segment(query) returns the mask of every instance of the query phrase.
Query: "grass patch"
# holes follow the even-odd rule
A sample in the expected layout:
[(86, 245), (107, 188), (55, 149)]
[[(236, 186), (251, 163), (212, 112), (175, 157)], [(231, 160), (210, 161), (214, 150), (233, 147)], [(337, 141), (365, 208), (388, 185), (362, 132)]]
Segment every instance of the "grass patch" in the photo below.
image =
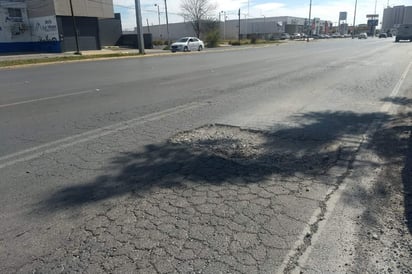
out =
[(9, 67), (23, 65), (40, 64), (58, 62), (72, 61), (85, 60), (99, 59), (108, 58), (125, 57), (132, 56), (137, 56), (141, 54), (135, 53), (110, 53), (108, 54), (85, 55), (68, 56), (54, 57), (38, 58), (30, 59), (8, 60), (0, 61), (0, 67)]
[(260, 39), (256, 40), (255, 44), (280, 44), (285, 43), (285, 42), (277, 40), (263, 40)]
[(284, 43), (284, 42), (276, 40), (270, 40), (256, 39), (252, 41), (253, 40), (246, 39), (242, 39), (244, 40), (240, 40), (240, 42), (237, 40), (232, 41), (228, 41), (228, 44), (234, 46), (246, 45), (255, 44), (279, 44)]

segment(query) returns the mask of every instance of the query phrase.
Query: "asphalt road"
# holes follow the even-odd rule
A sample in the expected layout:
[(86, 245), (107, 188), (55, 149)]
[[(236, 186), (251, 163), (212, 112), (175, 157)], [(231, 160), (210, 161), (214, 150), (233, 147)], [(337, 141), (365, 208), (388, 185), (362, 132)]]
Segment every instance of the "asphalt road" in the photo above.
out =
[[(356, 218), (365, 212), (367, 205), (348, 200), (344, 189), (358, 190), (355, 186), (371, 189), (390, 156), (369, 144), (379, 142), (372, 137), (385, 123), (399, 119), (399, 105), (407, 112), (412, 88), (412, 46), (408, 43), (395, 43), (389, 39), (343, 39), (217, 50), (186, 54), (35, 66), (0, 70), (0, 272), (138, 272), (144, 273), (195, 272), (283, 273), (296, 271), (315, 272), (355, 271), (371, 265), (360, 265), (351, 247), (361, 245)], [(324, 227), (337, 227), (343, 231), (333, 233)], [(410, 134), (409, 128), (403, 125), (402, 134)], [(341, 210), (338, 218), (332, 213), (337, 209)], [(407, 212), (408, 198), (403, 198)]]

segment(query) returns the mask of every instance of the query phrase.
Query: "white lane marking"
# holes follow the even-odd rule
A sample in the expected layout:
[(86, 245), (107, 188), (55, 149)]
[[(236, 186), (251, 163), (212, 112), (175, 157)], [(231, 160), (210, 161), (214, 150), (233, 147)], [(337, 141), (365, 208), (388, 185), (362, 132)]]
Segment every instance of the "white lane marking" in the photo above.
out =
[(5, 162), (0, 165), (0, 169), (22, 162), (34, 159), (46, 154), (52, 153), (77, 144), (82, 143), (121, 131), (131, 127), (158, 120), (168, 116), (205, 105), (201, 103), (191, 103), (162, 111), (150, 114), (137, 118), (121, 122), (108, 126), (93, 130), (69, 137), (31, 148), (15, 153), (0, 157), (0, 162)]
[[(412, 61), (411, 61), (401, 76), (399, 80), (392, 91), (389, 97), (392, 98), (398, 95), (399, 92), (406, 78), (406, 77), (410, 70), (412, 66)], [(391, 102), (387, 102), (383, 105), (382, 110), (382, 111), (387, 112), (388, 112), (393, 104)]]
[[(346, 180), (345, 182), (339, 186), (326, 202), (327, 207), (323, 221), (318, 223), (318, 219), (321, 213), (320, 209), (315, 210), (309, 221), (308, 225), (306, 225), (298, 239), (294, 244), (292, 249), (287, 254), (278, 270), (275, 272), (278, 274), (283, 274), (288, 266), (289, 260), (300, 252), (296, 249), (304, 243), (304, 238), (310, 230), (310, 227), (317, 222), (318, 224), (318, 228), (316, 232), (312, 237), (311, 245), (298, 257), (297, 266), (292, 271), (293, 274), (301, 273), (301, 267), (307, 262), (315, 244), (320, 240), (319, 237), (324, 230), (327, 222), (341, 198), (348, 184)], [(397, 96), (412, 66), (412, 60), (406, 67), (399, 80), (388, 97), (392, 98)], [(378, 130), (379, 123), (373, 122), (363, 136), (359, 145), (360, 148), (372, 134)], [(381, 112), (388, 112), (394, 105), (390, 102), (385, 102), (381, 108)], [(326, 195), (327, 197), (334, 188), (330, 188)]]
[(0, 108), (10, 107), (13, 106), (31, 103), (50, 100), (61, 98), (78, 95), (95, 92), (101, 91), (98, 89), (94, 89), (92, 90), (88, 90), (59, 95), (46, 97), (42, 98), (35, 99), (23, 101), (16, 102), (14, 103), (4, 104), (0, 105)]

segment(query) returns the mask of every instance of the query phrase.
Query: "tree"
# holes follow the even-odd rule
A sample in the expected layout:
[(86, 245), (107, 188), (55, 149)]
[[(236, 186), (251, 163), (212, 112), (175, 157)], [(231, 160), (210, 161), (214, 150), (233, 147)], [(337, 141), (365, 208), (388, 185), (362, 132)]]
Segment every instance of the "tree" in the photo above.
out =
[(203, 20), (207, 20), (210, 15), (216, 8), (216, 4), (212, 4), (210, 0), (181, 0), (181, 8), (183, 12), (183, 16), (186, 20), (191, 22), (194, 30), (197, 36), (200, 37), (200, 35), (203, 31), (201, 24)]
[(219, 22), (214, 19), (210, 18), (202, 21), (202, 30), (204, 34), (206, 34), (204, 38), (206, 42), (208, 47), (212, 48), (217, 46), (219, 41), (220, 36), (219, 31)]

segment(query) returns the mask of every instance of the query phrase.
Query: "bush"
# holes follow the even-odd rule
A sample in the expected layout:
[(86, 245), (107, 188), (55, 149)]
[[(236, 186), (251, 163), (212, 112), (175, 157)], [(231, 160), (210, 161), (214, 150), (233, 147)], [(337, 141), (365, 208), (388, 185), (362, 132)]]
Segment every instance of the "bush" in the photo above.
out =
[(218, 46), (219, 38), (219, 31), (217, 30), (213, 30), (209, 32), (208, 32), (206, 36), (207, 47), (212, 48), (216, 47)]
[(164, 41), (160, 40), (154, 40), (153, 43), (154, 46), (159, 46), (164, 45)]
[(251, 38), (250, 43), (252, 44), (256, 44), (257, 40), (258, 39), (254, 36), (252, 37)]
[(240, 44), (240, 41), (229, 41), (229, 44), (233, 46), (240, 46), (241, 42)]

